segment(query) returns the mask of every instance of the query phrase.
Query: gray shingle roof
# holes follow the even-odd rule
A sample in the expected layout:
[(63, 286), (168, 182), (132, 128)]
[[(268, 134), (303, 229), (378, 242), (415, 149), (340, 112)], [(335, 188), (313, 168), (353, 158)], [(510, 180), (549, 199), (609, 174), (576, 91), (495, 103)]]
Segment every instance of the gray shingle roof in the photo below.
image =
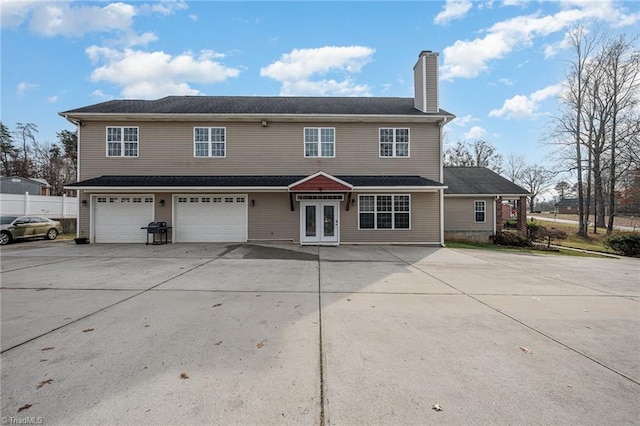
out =
[(481, 167), (444, 167), (443, 174), (444, 182), (449, 188), (445, 190), (445, 194), (453, 195), (476, 194), (505, 195), (529, 195), (528, 191), (487, 168)]
[(69, 115), (85, 113), (125, 114), (287, 114), (374, 115), (409, 115), (413, 116), (452, 115), (442, 109), (438, 114), (420, 112), (415, 108), (413, 98), (383, 97), (273, 97), (251, 96), (168, 96), (157, 100), (113, 100), (62, 112), (61, 115)]
[[(279, 187), (288, 186), (308, 176), (101, 176), (68, 185), (72, 187), (163, 187), (169, 188), (174, 187)], [(336, 176), (337, 178), (356, 186), (386, 186), (390, 187), (399, 186), (411, 186), (424, 187), (443, 186), (439, 183), (419, 176)]]

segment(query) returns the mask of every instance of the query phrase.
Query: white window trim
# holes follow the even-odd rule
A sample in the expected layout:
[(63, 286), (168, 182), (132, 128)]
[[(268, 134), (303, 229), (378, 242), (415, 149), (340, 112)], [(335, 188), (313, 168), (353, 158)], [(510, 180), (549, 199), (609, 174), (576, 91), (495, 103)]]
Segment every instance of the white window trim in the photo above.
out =
[[(474, 200), (474, 202), (473, 207), (474, 207), (473, 211), (474, 223), (486, 223), (487, 215), (487, 204), (485, 200)], [(483, 214), (484, 212), (484, 219), (485, 220), (481, 221), (476, 220), (476, 214), (480, 212), (480, 210), (476, 210), (476, 203), (482, 203), (484, 207)]]
[[(226, 127), (214, 126), (195, 126), (193, 129), (193, 158), (226, 158), (228, 150), (227, 139), (227, 131)], [(220, 143), (211, 140), (211, 129), (224, 129), (224, 156), (212, 155), (213, 151), (212, 144), (215, 143)], [(196, 143), (206, 143), (203, 141), (196, 141), (196, 129), (207, 129), (207, 156), (200, 156), (196, 155)]]
[[(359, 194), (357, 203), (358, 207), (358, 230), (367, 231), (410, 231), (412, 228), (412, 203), (411, 194), (391, 194), (377, 193), (375, 194)], [(392, 227), (390, 228), (377, 228), (377, 196), (392, 196), (392, 202), (391, 219)], [(409, 201), (409, 212), (398, 212), (401, 213), (409, 213), (409, 228), (395, 228), (395, 201), (393, 197), (396, 196), (407, 196)], [(374, 205), (376, 210), (372, 212), (361, 212), (361, 207), (360, 198), (366, 196), (374, 196)], [(360, 213), (374, 213), (374, 228), (361, 228), (360, 217)], [(381, 212), (385, 214), (390, 212)]]
[[(138, 158), (140, 154), (140, 130), (138, 126), (106, 126), (105, 133), (105, 139), (106, 143), (105, 147), (106, 149), (105, 153), (107, 158)], [(137, 142), (136, 140), (137, 147), (135, 156), (125, 155), (125, 154), (124, 128), (135, 128), (137, 131)], [(110, 141), (108, 140), (109, 136), (109, 128), (121, 128), (121, 139), (119, 142), (121, 146), (120, 153), (121, 151), (121, 155), (109, 155), (109, 145)]]
[[(304, 158), (336, 158), (336, 142), (337, 138), (336, 131), (335, 127), (303, 127), (303, 152)], [(306, 148), (305, 131), (308, 129), (314, 129), (318, 130), (318, 136), (317, 149), (318, 155), (314, 156), (310, 156), (306, 154)], [(331, 156), (322, 155), (322, 149), (321, 130), (324, 129), (332, 129), (334, 137), (333, 144), (333, 155)]]
[[(410, 158), (411, 152), (411, 129), (407, 127), (380, 127), (378, 130), (378, 152), (379, 158)], [(380, 140), (380, 130), (384, 130), (383, 129), (387, 130), (389, 129), (393, 130), (392, 155), (390, 156), (385, 156), (381, 155), (381, 151), (380, 147), (382, 143)], [(397, 151), (396, 130), (405, 128), (408, 132), (408, 139), (407, 156), (400, 156), (396, 155)]]

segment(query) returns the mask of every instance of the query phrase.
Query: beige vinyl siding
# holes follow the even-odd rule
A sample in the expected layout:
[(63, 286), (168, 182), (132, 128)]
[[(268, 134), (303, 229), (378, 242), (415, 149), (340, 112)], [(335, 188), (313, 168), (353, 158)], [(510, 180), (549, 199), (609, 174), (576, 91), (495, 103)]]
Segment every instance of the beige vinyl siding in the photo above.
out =
[[(358, 211), (357, 200), (355, 206), (351, 206), (348, 212), (345, 207), (346, 201), (341, 203), (341, 209), (340, 216), (341, 220), (340, 237), (341, 243), (353, 243), (376, 242), (386, 243), (401, 242), (430, 243), (440, 243), (440, 221), (439, 208), (440, 198), (438, 193), (411, 193), (411, 230), (358, 230)], [(358, 193), (354, 193), (353, 198), (358, 199)], [(378, 194), (394, 194), (382, 191)]]
[(427, 112), (439, 112), (438, 99), (438, 55), (428, 55), (426, 58), (427, 63), (426, 70), (427, 73), (426, 78), (427, 86), (426, 90), (427, 102)]
[[(249, 224), (248, 233), (248, 240), (278, 240), (299, 241), (300, 235), (300, 220), (299, 203), (294, 200), (295, 211), (291, 211), (288, 191), (279, 193), (250, 193), (248, 196), (248, 220)], [(255, 200), (255, 205), (251, 207), (251, 200)]]
[[(445, 225), (445, 231), (493, 231), (495, 219), (495, 199), (488, 197), (445, 197), (444, 205)], [(486, 219), (484, 223), (475, 222), (475, 201), (485, 201), (486, 209)]]
[[(433, 123), (404, 124), (386, 122), (374, 123), (286, 123), (270, 121), (268, 127), (262, 127), (259, 122), (235, 123), (221, 121), (193, 122), (95, 122), (87, 121), (82, 129), (80, 156), (80, 179), (83, 180), (104, 175), (307, 175), (320, 171), (336, 175), (418, 175), (437, 181), (439, 177), (439, 128)], [(226, 158), (194, 158), (193, 128), (198, 126), (227, 127)], [(106, 157), (106, 126), (139, 126), (139, 157)], [(305, 126), (322, 127), (332, 127), (336, 128), (335, 158), (304, 158), (303, 131)], [(410, 129), (410, 158), (379, 158), (379, 131), (381, 127), (405, 127)]]

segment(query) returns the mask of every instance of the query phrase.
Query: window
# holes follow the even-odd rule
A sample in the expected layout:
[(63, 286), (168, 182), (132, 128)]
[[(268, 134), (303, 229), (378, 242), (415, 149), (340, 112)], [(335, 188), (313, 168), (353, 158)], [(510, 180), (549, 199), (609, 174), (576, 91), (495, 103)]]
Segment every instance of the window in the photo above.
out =
[(218, 127), (207, 128), (203, 127), (196, 127), (194, 130), (194, 157), (226, 157), (226, 128)]
[(410, 229), (410, 195), (359, 195), (359, 229)]
[(409, 128), (379, 128), (379, 157), (409, 157)]
[(107, 157), (138, 157), (138, 146), (139, 142), (138, 127), (107, 127)]
[(476, 201), (474, 202), (475, 222), (485, 222), (486, 220), (486, 205), (485, 201)]
[(304, 157), (335, 157), (335, 128), (304, 128)]

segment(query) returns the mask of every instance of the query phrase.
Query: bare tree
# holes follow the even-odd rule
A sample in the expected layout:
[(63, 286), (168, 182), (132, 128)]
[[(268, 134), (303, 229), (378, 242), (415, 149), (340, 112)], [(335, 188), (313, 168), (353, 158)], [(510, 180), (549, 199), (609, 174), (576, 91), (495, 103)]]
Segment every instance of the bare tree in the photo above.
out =
[(533, 213), (535, 209), (534, 206), (536, 197), (551, 188), (551, 185), (554, 177), (553, 173), (537, 165), (529, 165), (523, 169), (522, 176), (520, 182), (523, 186), (531, 195), (529, 196), (530, 200), (530, 212)]
[(507, 178), (514, 182), (519, 182), (522, 176), (522, 172), (526, 166), (525, 158), (521, 155), (508, 154), (510, 155), (507, 158), (506, 168), (505, 172)]
[(556, 184), (555, 189), (559, 194), (560, 199), (564, 199), (566, 194), (571, 191), (571, 186), (568, 182), (563, 180), (564, 181), (560, 181)]
[(451, 166), (487, 167), (501, 174), (503, 160), (502, 156), (498, 153), (496, 148), (489, 142), (483, 140), (479, 140), (472, 143), (461, 141), (452, 146), (448, 146), (445, 150), (444, 155), (444, 166)]
[(32, 171), (29, 160), (29, 147), (36, 142), (35, 135), (38, 131), (37, 125), (33, 123), (17, 123), (16, 128), (16, 134), (20, 139), (22, 143), (22, 153), (21, 151), (22, 160), (18, 167), (19, 167), (15, 172), (20, 175), (26, 177), (32, 177)]

